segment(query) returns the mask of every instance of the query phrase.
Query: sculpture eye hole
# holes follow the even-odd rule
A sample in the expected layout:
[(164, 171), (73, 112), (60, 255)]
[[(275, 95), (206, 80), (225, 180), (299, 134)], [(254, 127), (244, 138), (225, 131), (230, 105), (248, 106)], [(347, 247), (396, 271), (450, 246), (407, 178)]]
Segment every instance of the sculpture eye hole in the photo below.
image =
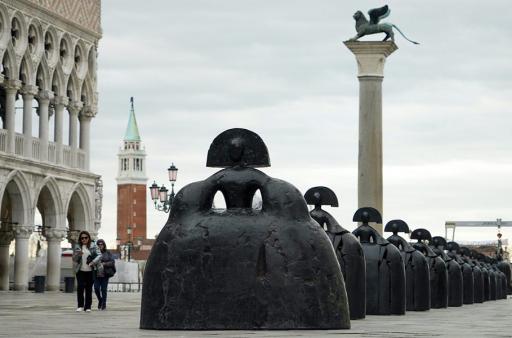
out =
[(260, 189), (257, 189), (254, 194), (252, 200), (252, 209), (255, 210), (261, 210), (263, 204), (262, 197)]
[(227, 209), (226, 205), (226, 201), (222, 191), (218, 190), (215, 194), (213, 200), (212, 207), (211, 207), (214, 211), (218, 212), (222, 212), (226, 210)]

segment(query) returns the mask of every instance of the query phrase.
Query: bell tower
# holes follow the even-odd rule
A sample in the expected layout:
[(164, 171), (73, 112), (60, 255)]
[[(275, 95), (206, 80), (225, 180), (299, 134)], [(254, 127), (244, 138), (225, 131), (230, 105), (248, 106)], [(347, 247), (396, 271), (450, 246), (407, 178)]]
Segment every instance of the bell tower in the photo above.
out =
[(136, 247), (138, 243), (142, 243), (146, 238), (146, 186), (147, 182), (146, 171), (146, 153), (142, 144), (135, 115), (133, 97), (130, 98), (131, 106), (127, 128), (118, 155), (117, 196), (117, 234), (118, 246), (129, 244)]

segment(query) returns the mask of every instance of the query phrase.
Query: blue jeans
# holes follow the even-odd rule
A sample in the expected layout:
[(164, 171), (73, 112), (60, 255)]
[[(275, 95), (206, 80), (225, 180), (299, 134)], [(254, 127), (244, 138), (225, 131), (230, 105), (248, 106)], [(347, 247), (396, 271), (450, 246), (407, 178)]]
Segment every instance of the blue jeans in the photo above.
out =
[(107, 291), (109, 277), (97, 277), (94, 281), (94, 288), (98, 301), (98, 308), (102, 309), (106, 309)]

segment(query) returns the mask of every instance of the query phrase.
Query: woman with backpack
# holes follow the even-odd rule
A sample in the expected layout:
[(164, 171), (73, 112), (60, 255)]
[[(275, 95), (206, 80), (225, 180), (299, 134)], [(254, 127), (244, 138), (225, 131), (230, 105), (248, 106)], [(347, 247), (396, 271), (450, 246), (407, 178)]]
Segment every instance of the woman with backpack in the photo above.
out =
[(96, 244), (99, 249), (99, 253), (93, 262), (96, 269), (96, 274), (94, 282), (94, 288), (98, 301), (98, 310), (106, 310), (107, 290), (109, 278), (113, 276), (116, 272), (115, 267), (115, 262), (113, 257), (109, 250), (107, 250), (106, 244), (103, 239), (98, 239)]

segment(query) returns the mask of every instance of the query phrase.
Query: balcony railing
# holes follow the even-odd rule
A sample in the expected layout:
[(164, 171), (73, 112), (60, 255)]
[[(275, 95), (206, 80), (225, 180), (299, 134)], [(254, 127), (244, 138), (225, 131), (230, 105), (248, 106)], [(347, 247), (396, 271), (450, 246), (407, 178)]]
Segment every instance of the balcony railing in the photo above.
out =
[[(61, 158), (63, 162), (58, 164), (65, 167), (81, 169), (82, 170), (87, 170), (87, 165), (86, 160), (87, 156), (86, 152), (81, 149), (76, 149), (74, 152), (71, 147), (64, 145), (61, 148), (62, 153), (59, 157), (57, 144), (53, 142), (48, 142), (48, 163), (57, 164), (57, 160)], [(39, 138), (32, 137), (27, 141), (32, 143), (32, 147), (30, 155), (27, 153), (27, 149), (25, 149), (25, 135), (17, 133), (16, 132), (14, 140), (14, 155), (32, 160), (41, 161), (41, 143)], [(0, 129), (0, 153), (7, 153), (8, 133), (7, 129)]]

